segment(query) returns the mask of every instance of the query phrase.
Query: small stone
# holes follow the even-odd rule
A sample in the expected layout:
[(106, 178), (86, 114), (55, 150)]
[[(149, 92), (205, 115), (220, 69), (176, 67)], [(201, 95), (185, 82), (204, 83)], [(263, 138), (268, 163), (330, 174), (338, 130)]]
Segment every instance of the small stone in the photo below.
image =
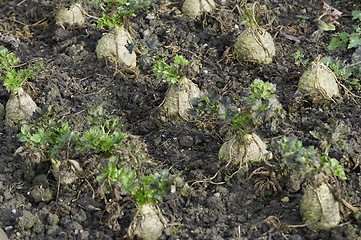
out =
[(82, 229), (82, 225), (81, 225), (77, 222), (74, 222), (70, 223), (67, 227), (67, 229), (72, 230), (76, 230), (78, 231)]
[(87, 240), (89, 237), (89, 232), (87, 231), (80, 231), (80, 239), (83, 240)]
[(179, 142), (182, 147), (192, 147), (194, 143), (194, 140), (192, 136), (184, 136), (180, 138)]
[(32, 202), (36, 203), (45, 202), (49, 202), (52, 198), (52, 193), (49, 188), (45, 188), (40, 185), (41, 186), (35, 186), (31, 191), (29, 195), (30, 198)]
[(12, 198), (13, 197), (10, 193), (5, 191), (3, 194), (5, 201), (6, 201)]
[(59, 217), (55, 214), (49, 214), (47, 220), (48, 224), (51, 225), (57, 225), (59, 221)]

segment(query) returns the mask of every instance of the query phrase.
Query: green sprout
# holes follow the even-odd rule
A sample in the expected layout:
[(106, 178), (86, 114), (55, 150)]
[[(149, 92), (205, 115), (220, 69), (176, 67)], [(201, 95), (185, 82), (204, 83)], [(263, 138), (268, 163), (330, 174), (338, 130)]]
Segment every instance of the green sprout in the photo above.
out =
[(306, 66), (308, 64), (309, 60), (310, 59), (304, 59), (304, 54), (302, 54), (298, 49), (294, 54), (293, 56), (295, 61), (295, 65), (299, 66), (301, 65)]
[(309, 17), (302, 15), (296, 15), (298, 21), (300, 21), (304, 23), (306, 23), (306, 21), (310, 19)]
[(15, 66), (20, 63), (20, 59), (16, 57), (14, 53), (9, 52), (8, 49), (5, 48), (0, 50), (0, 72), (1, 80), (3, 81), (3, 85), (5, 86), (7, 90), (14, 90), (20, 88), (22, 85), (26, 80), (26, 79), (34, 77), (33, 71), (29, 69), (25, 69), (15, 70)]
[(9, 52), (7, 48), (2, 48), (4, 49), (0, 49), (0, 71), (4, 70), (8, 71), (12, 69), (17, 65), (20, 63), (20, 59), (16, 57), (14, 53)]
[(12, 69), (7, 72), (6, 72), (4, 77), (2, 78), (3, 82), (3, 84), (6, 88), (8, 90), (14, 90), (20, 88), (22, 85), (26, 80), (26, 79), (34, 77), (32, 70), (28, 69), (22, 69), (17, 71), (14, 69)]
[(343, 180), (346, 180), (346, 175), (341, 164), (340, 164), (338, 160), (329, 156), (329, 151), (332, 146), (338, 145), (345, 148), (347, 143), (343, 139), (348, 129), (342, 125), (332, 124), (331, 125), (325, 124), (324, 128), (318, 132), (314, 131), (309, 132), (312, 136), (321, 141), (321, 149), (323, 149), (323, 153), (320, 153), (314, 146), (304, 147), (301, 141), (300, 141), (295, 138), (285, 137), (285, 136), (273, 144), (273, 150), (280, 154), (282, 159), (282, 162), (291, 168), (296, 166), (296, 169), (305, 169), (307, 174), (310, 176), (321, 174), (327, 177), (336, 176)]
[(176, 55), (174, 58), (174, 62), (169, 64), (167, 63), (163, 60), (158, 61), (154, 66), (153, 71), (154, 75), (159, 79), (165, 79), (173, 84), (175, 84), (179, 82), (182, 83), (183, 79), (184, 77), (185, 79), (185, 66), (189, 64), (189, 61), (187, 60), (182, 56)]
[(359, 21), (357, 25), (353, 25), (354, 32), (350, 34), (345, 32), (342, 32), (337, 35), (333, 35), (332, 39), (331, 39), (329, 44), (328, 47), (329, 50), (334, 50), (339, 47), (344, 48), (350, 49), (352, 48), (356, 48), (361, 45), (361, 16), (360, 11), (353, 10), (352, 13), (353, 18), (351, 19)]
[(247, 108), (239, 114), (235, 114), (231, 120), (234, 128), (245, 134), (253, 132), (257, 127), (266, 122), (271, 120), (275, 120), (278, 118), (283, 116), (283, 109), (277, 98), (278, 97), (275, 93), (277, 87), (273, 84), (268, 82), (264, 82), (259, 79), (255, 79), (253, 83), (250, 86), (248, 92), (248, 97), (243, 98), (247, 104)]
[(128, 18), (132, 17), (136, 17), (136, 12), (142, 9), (149, 9), (153, 5), (153, 1), (149, 0), (93, 0), (92, 3), (98, 5), (103, 13), (102, 17), (98, 19), (98, 23), (97, 27), (102, 28), (106, 26), (110, 28), (119, 27), (123, 25), (127, 20)]
[[(166, 170), (160, 173), (150, 174), (149, 175), (141, 174), (136, 170), (136, 166), (130, 167), (119, 167), (123, 164), (121, 159), (115, 156), (113, 156), (107, 160), (101, 169), (97, 179), (102, 186), (104, 193), (108, 194), (113, 191), (117, 191), (121, 194), (130, 195), (134, 197), (138, 207), (148, 204), (155, 204), (162, 201), (163, 196), (171, 193), (171, 187), (173, 183), (174, 176), (170, 175)], [(117, 188), (117, 183), (121, 183), (121, 187)]]
[(25, 124), (21, 126), (21, 131), (18, 135), (19, 141), (27, 142), (44, 150), (50, 158), (54, 158), (61, 157), (62, 151), (69, 151), (73, 153), (78, 152), (86, 153), (85, 152), (93, 151), (96, 153), (102, 153), (106, 156), (109, 156), (115, 153), (119, 146), (119, 143), (126, 137), (125, 133), (116, 130), (121, 127), (122, 123), (118, 118), (107, 115), (104, 109), (100, 106), (96, 107), (96, 108), (89, 110), (89, 120), (91, 123), (91, 127), (82, 133), (78, 133), (71, 130), (67, 122), (63, 123), (57, 122), (55, 118), (43, 122), (33, 126), (34, 125)]
[(209, 117), (216, 114), (219, 119), (230, 122), (235, 130), (240, 131), (243, 135), (253, 133), (258, 126), (268, 121), (275, 121), (279, 118), (283, 118), (283, 109), (277, 98), (279, 97), (275, 93), (276, 87), (273, 83), (265, 82), (257, 78), (250, 86), (248, 90), (248, 96), (243, 98), (247, 105), (246, 108), (240, 111), (227, 99), (213, 95), (205, 95), (192, 101), (193, 109), (189, 112), (194, 115), (196, 114), (202, 116)]

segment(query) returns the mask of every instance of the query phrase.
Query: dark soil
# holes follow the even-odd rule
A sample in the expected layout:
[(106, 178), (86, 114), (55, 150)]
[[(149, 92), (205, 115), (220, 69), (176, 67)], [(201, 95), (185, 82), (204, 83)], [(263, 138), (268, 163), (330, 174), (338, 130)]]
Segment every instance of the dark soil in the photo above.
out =
[[(218, 152), (223, 142), (219, 132), (222, 123), (192, 121), (182, 124), (160, 124), (154, 113), (163, 100), (169, 84), (154, 77), (151, 70), (152, 66), (139, 67), (136, 78), (126, 71), (122, 72), (96, 58), (95, 49), (97, 42), (106, 31), (97, 28), (95, 19), (88, 16), (85, 26), (66, 29), (55, 26), (53, 13), (58, 7), (58, 1), (37, 0), (13, 1), (0, 0), (0, 44), (16, 54), (24, 64), (41, 60), (44, 66), (35, 78), (29, 80), (24, 87), (40, 108), (46, 109), (49, 105), (77, 130), (81, 130), (86, 122), (85, 110), (88, 106), (102, 104), (111, 114), (122, 117), (124, 124), (124, 131), (139, 136), (146, 142), (149, 153), (158, 164), (153, 170), (168, 169), (175, 174), (180, 173), (195, 190), (194, 197), (182, 197), (177, 194), (166, 196), (163, 203), (158, 205), (170, 223), (163, 233), (162, 239), (361, 239), (361, 225), (351, 213), (344, 218), (342, 224), (330, 231), (314, 232), (304, 227), (299, 211), (302, 188), (293, 193), (283, 184), (283, 192), (257, 197), (254, 187), (256, 176), (248, 180), (248, 176), (258, 167), (272, 168), (264, 162), (244, 168), (223, 184), (220, 183), (239, 168), (237, 166), (223, 171), (211, 182), (205, 180), (212, 177), (223, 164), (218, 161)], [(351, 129), (347, 139), (350, 145), (347, 150), (331, 149), (331, 156), (340, 160), (347, 174), (347, 180), (340, 184), (344, 199), (356, 207), (360, 205), (361, 199), (360, 187), (361, 179), (359, 162), (361, 151), (360, 99), (345, 95), (336, 102), (319, 105), (313, 104), (308, 99), (294, 100), (298, 81), (304, 68), (294, 64), (293, 52), (299, 50), (311, 61), (319, 55), (329, 56), (350, 62), (354, 49), (326, 50), (332, 33), (324, 33), (318, 42), (311, 41), (311, 34), (317, 30), (317, 24), (312, 20), (319, 16), (319, 1), (264, 0), (268, 10), (265, 20), (270, 23), (269, 32), (274, 38), (276, 49), (276, 56), (270, 65), (239, 63), (232, 55), (232, 46), (243, 27), (235, 28), (239, 23), (239, 14), (234, 0), (220, 2), (215, 12), (194, 20), (182, 15), (180, 1), (162, 1), (155, 10), (154, 19), (146, 18), (147, 13), (139, 12), (136, 18), (130, 19), (131, 29), (142, 38), (145, 33), (157, 39), (165, 50), (165, 56), (170, 57), (179, 54), (201, 67), (192, 70), (191, 79), (203, 92), (214, 92), (220, 95), (230, 97), (235, 105), (241, 107), (249, 84), (256, 78), (277, 84), (277, 93), (287, 115), (274, 132), (268, 125), (261, 127), (257, 133), (266, 143), (285, 135), (298, 137), (306, 146), (319, 144), (308, 132), (333, 119), (345, 124)], [(96, 190), (97, 184), (94, 174), (69, 186), (57, 184), (47, 164), (29, 170), (21, 158), (12, 155), (22, 145), (15, 132), (5, 128), (0, 120), (0, 225), (9, 239), (118, 239), (123, 237), (136, 210), (132, 203), (126, 206), (113, 225), (109, 225), (111, 215), (106, 211), (112, 202), (106, 204), (89, 186), (89, 181)], [(331, 5), (343, 12), (337, 31), (352, 31), (351, 10), (361, 9), (359, 0), (347, 1), (332, 1)], [(34, 204), (29, 197), (29, 191), (40, 185), (49, 188), (53, 194), (51, 202)], [(0, 87), (0, 101), (5, 107), (9, 94), (4, 87)], [(280, 35), (281, 30), (295, 36), (303, 36), (299, 42), (289, 40)], [(90, 5), (83, 4), (89, 16), (100, 16), (100, 12)], [(298, 21), (296, 14), (311, 17), (305, 23)], [(8, 41), (6, 37), (13, 36), (18, 40)]]

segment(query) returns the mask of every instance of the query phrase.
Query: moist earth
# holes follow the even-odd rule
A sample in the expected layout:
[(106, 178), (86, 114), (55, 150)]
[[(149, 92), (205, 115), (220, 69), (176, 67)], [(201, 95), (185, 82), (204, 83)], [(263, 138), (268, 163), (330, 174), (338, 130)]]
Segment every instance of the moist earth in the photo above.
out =
[[(263, 167), (271, 171), (276, 160), (244, 166), (230, 178), (239, 166), (223, 169), (224, 164), (218, 160), (218, 152), (224, 140), (219, 132), (224, 123), (210, 119), (208, 121), (190, 120), (182, 124), (164, 123), (157, 120), (155, 112), (163, 100), (170, 83), (154, 78), (151, 65), (139, 66), (134, 72), (97, 60), (95, 52), (97, 42), (107, 30), (97, 28), (96, 17), (102, 16), (100, 11), (88, 2), (83, 3), (86, 19), (84, 26), (63, 28), (55, 25), (54, 13), (63, 3), (59, 1), (36, 0), (16, 1), (0, 0), (0, 46), (6, 47), (20, 58), (22, 63), (40, 62), (41, 70), (36, 77), (28, 80), (23, 87), (41, 109), (50, 106), (75, 129), (81, 131), (86, 123), (86, 107), (101, 105), (110, 113), (122, 118), (124, 131), (139, 136), (146, 142), (149, 153), (157, 163), (151, 170), (169, 169), (171, 173), (180, 174), (195, 189), (191, 197), (183, 197), (177, 194), (166, 196), (159, 206), (169, 223), (160, 239), (351, 239), (361, 239), (361, 223), (352, 214), (347, 216), (339, 226), (329, 231), (313, 232), (304, 226), (299, 211), (302, 189), (281, 183), (282, 191), (259, 196), (254, 188), (257, 175), (248, 178), (255, 169)], [(327, 47), (333, 33), (324, 32), (318, 41), (313, 41), (311, 35), (318, 29), (315, 20), (319, 15), (319, 1), (267, 0), (259, 3), (269, 9), (262, 19), (275, 42), (276, 54), (271, 64), (240, 63), (235, 57), (232, 48), (244, 26), (240, 24), (239, 3), (232, 0), (218, 1), (217, 10), (194, 19), (184, 16), (181, 11), (182, 2), (165, 0), (156, 3), (156, 9), (151, 14), (141, 11), (129, 22), (134, 35), (141, 39), (145, 36), (151, 36), (161, 43), (166, 59), (180, 54), (192, 62), (194, 67), (189, 77), (204, 92), (213, 93), (231, 98), (234, 105), (241, 107), (249, 85), (256, 78), (277, 84), (277, 94), (287, 114), (275, 130), (266, 124), (256, 132), (267, 143), (282, 136), (295, 136), (307, 146), (320, 144), (308, 133), (333, 118), (351, 128), (347, 138), (349, 149), (332, 149), (330, 155), (340, 160), (346, 171), (347, 179), (339, 187), (344, 199), (355, 207), (359, 206), (361, 201), (360, 184), (361, 124), (360, 92), (353, 90), (352, 94), (342, 91), (342, 97), (335, 102), (314, 104), (307, 98), (300, 98), (296, 93), (298, 80), (305, 68), (294, 64), (294, 53), (299, 50), (311, 61), (320, 55), (333, 57), (350, 63), (354, 49), (337, 49), (330, 52)], [(35, 168), (28, 168), (21, 157), (14, 156), (15, 151), (24, 144), (17, 139), (17, 131), (9, 131), (0, 120), (0, 226), (4, 233), (0, 232), (0, 237), (5, 234), (11, 239), (122, 239), (136, 211), (135, 204), (128, 204), (120, 211), (123, 202), (104, 201), (93, 191), (99, 187), (94, 173), (70, 185), (59, 185), (53, 176), (47, 162)], [(361, 10), (361, 5), (358, 0), (350, 1), (327, 1), (343, 13), (336, 31), (352, 32), (352, 10)], [(0, 89), (0, 102), (5, 106), (10, 95), (3, 85)], [(42, 194), (43, 201), (34, 201), (34, 191)], [(295, 41), (285, 38), (282, 31), (299, 38)], [(297, 14), (311, 18), (304, 22), (297, 19)]]

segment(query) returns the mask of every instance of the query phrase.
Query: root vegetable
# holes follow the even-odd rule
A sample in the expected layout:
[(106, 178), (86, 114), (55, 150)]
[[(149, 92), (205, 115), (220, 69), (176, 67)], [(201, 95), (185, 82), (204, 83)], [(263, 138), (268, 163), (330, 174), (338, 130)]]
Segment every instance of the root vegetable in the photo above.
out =
[(172, 85), (168, 91), (165, 97), (164, 103), (162, 105), (160, 109), (161, 120), (166, 122), (166, 119), (173, 119), (177, 121), (183, 121), (188, 118), (188, 110), (192, 108), (191, 102), (190, 102), (192, 98), (200, 97), (200, 91), (197, 85), (192, 82), (184, 77), (177, 83)]
[(219, 152), (218, 156), (220, 160), (227, 162), (231, 162), (234, 164), (240, 164), (248, 162), (257, 161), (262, 161), (269, 152), (266, 150), (266, 146), (264, 142), (255, 134), (247, 134), (242, 137), (238, 135), (234, 136), (223, 144)]
[(337, 79), (335, 75), (328, 67), (324, 65), (320, 59), (314, 60), (303, 74), (299, 80), (298, 87), (299, 92), (305, 95), (310, 95), (314, 101), (332, 100), (332, 98), (340, 96), (339, 90), (338, 88)]
[(154, 205), (150, 204), (144, 204), (146, 205), (140, 206), (128, 230), (127, 237), (132, 239), (155, 240), (159, 238), (162, 233), (164, 228), (163, 217), (159, 211)]
[(257, 27), (249, 27), (242, 32), (238, 38), (236, 43), (234, 47), (234, 50), (236, 54), (241, 61), (245, 61), (259, 63), (271, 63), (272, 59), (275, 55), (275, 49), (274, 42), (272, 37), (265, 29)]
[(203, 12), (210, 12), (216, 7), (216, 3), (212, 0), (185, 0), (182, 7), (182, 11), (184, 15), (191, 17), (196, 17), (202, 15)]
[(304, 221), (308, 224), (307, 227), (315, 231), (325, 230), (329, 230), (337, 226), (341, 220), (339, 202), (335, 200), (335, 199), (330, 189), (326, 183), (323, 183), (319, 186), (315, 188), (308, 184), (304, 190), (304, 194), (301, 201), (300, 208), (301, 215)]
[(99, 40), (96, 49), (96, 53), (99, 60), (104, 58), (108, 61), (118, 64), (122, 66), (133, 68), (136, 66), (136, 55), (134, 51), (130, 53), (126, 46), (132, 39), (128, 31), (125, 30), (123, 26), (121, 27), (116, 27), (110, 32), (105, 35)]
[(37, 108), (36, 104), (28, 94), (20, 87), (11, 91), (10, 97), (6, 105), (5, 125), (8, 127), (12, 128), (22, 124), (25, 123), (28, 118), (30, 118)]
[(80, 26), (84, 24), (85, 23), (85, 19), (82, 12), (82, 8), (80, 4), (78, 3), (74, 3), (76, 4), (72, 4), (69, 8), (65, 7), (60, 8), (57, 13), (55, 17), (56, 26), (57, 25), (63, 27), (63, 28), (67, 26), (76, 25)]

